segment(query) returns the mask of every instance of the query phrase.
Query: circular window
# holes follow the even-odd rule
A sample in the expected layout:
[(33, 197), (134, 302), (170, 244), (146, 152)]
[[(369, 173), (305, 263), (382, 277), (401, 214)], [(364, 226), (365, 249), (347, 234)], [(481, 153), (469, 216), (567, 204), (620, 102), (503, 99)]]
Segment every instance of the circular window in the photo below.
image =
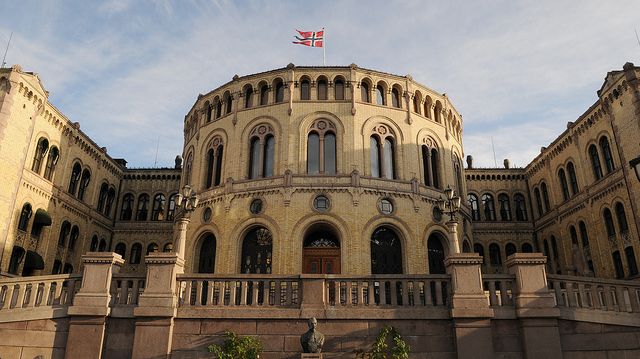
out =
[(330, 207), (330, 203), (329, 198), (324, 195), (319, 195), (314, 198), (313, 205), (314, 209), (324, 212), (324, 211), (328, 211)]
[(433, 214), (433, 218), (436, 222), (440, 222), (442, 219), (443, 214), (441, 209), (437, 206), (434, 206), (432, 216)]
[(208, 222), (211, 220), (212, 214), (212, 209), (208, 207), (204, 210), (203, 215), (203, 220), (204, 222)]
[(379, 201), (379, 211), (383, 214), (388, 215), (392, 213), (394, 209), (393, 204), (390, 199), (384, 198)]
[(263, 201), (260, 199), (255, 199), (251, 202), (250, 207), (250, 212), (253, 214), (260, 214), (263, 210)]

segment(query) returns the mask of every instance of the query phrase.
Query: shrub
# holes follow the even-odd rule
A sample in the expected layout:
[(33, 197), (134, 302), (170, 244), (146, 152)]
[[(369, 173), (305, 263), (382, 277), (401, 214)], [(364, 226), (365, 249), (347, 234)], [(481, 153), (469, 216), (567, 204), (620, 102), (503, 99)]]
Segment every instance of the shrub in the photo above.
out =
[(233, 332), (229, 331), (225, 331), (225, 336), (227, 337), (222, 346), (216, 345), (208, 345), (208, 351), (214, 354), (214, 358), (219, 359), (258, 359), (263, 350), (262, 343), (257, 338), (251, 337), (239, 337)]

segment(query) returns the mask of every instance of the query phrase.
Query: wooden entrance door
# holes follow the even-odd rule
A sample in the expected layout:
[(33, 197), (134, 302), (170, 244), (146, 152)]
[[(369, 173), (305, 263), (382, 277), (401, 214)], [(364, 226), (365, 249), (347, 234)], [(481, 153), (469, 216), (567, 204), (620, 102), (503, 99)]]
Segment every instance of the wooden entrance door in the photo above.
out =
[(303, 248), (303, 273), (308, 274), (341, 274), (340, 259), (340, 248)]

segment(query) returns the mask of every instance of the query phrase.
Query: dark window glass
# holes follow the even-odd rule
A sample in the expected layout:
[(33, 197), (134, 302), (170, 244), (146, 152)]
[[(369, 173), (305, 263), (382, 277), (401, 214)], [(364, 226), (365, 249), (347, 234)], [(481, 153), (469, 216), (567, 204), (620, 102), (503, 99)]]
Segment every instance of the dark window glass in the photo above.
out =
[(439, 173), (439, 160), (438, 151), (435, 149), (431, 149), (431, 170), (433, 183), (433, 187), (438, 188), (440, 188)]
[(593, 171), (595, 180), (597, 180), (601, 179), (603, 175), (599, 157), (598, 152), (598, 151), (595, 145), (591, 145), (589, 148), (589, 154), (591, 161)]
[(480, 210), (479, 208), (478, 197), (474, 194), (469, 193), (467, 197), (468, 198), (468, 202), (471, 209), (472, 220), (477, 221), (481, 220), (480, 219)]
[(544, 213), (543, 208), (542, 201), (539, 189), (536, 187), (534, 190), (535, 200), (536, 198), (536, 204), (538, 212), (538, 216), (541, 217)]
[(159, 250), (159, 246), (155, 243), (150, 243), (147, 248), (146, 255), (149, 255), (151, 253), (158, 252)]
[(490, 265), (495, 267), (503, 265), (502, 264), (502, 260), (500, 251), (500, 247), (497, 244), (493, 243), (489, 246)]
[(212, 179), (214, 167), (214, 150), (210, 148), (207, 152), (206, 159), (206, 188), (210, 188), (212, 185)]
[(44, 176), (47, 180), (51, 180), (55, 170), (59, 157), (59, 151), (57, 147), (52, 147), (49, 152), (45, 169)]
[(429, 149), (427, 146), (423, 145), (421, 146), (422, 154), (423, 170), (424, 182), (426, 186), (432, 186), (433, 181), (432, 174), (431, 158)]
[(394, 144), (392, 139), (387, 137), (384, 142), (384, 177), (388, 179), (395, 179), (395, 173), (394, 152), (395, 154)]
[(533, 253), (533, 248), (531, 244), (527, 243), (523, 243), (522, 246), (522, 252), (525, 253)]
[(394, 88), (392, 91), (392, 106), (396, 108), (401, 108), (401, 105), (399, 92), (398, 90)]
[(372, 177), (380, 177), (380, 148), (379, 140), (375, 136), (371, 136), (370, 141), (370, 151), (371, 173)]
[(623, 233), (628, 232), (628, 224), (624, 207), (622, 203), (618, 202), (615, 207), (616, 216), (618, 221), (618, 225), (620, 233)]
[(575, 170), (575, 168), (572, 162), (567, 163), (567, 171), (569, 176), (569, 180), (571, 188), (573, 195), (577, 194), (579, 191), (579, 189), (576, 175)]
[(80, 179), (81, 173), (81, 167), (79, 163), (75, 163), (73, 167), (71, 176), (69, 186), (68, 192), (73, 195), (77, 194), (76, 193), (78, 183)]
[(361, 83), (360, 88), (361, 86), (361, 101), (363, 102), (367, 102), (367, 103), (371, 102), (370, 99), (370, 92), (368, 84), (364, 83)]
[(123, 198), (123, 202), (121, 212), (121, 220), (131, 220), (132, 218), (133, 205), (134, 199), (134, 195), (132, 194), (125, 194)]
[(149, 195), (145, 194), (141, 194), (138, 199), (136, 218), (137, 221), (146, 221), (148, 216)]
[(581, 234), (581, 240), (583, 248), (588, 248), (589, 246), (589, 239), (587, 230), (586, 226), (584, 222), (580, 221), (579, 224), (580, 236)]
[(110, 188), (107, 193), (107, 199), (105, 204), (104, 213), (106, 216), (110, 216), (112, 207), (115, 200), (116, 195), (115, 190), (114, 188)]
[(327, 92), (328, 94), (327, 85), (327, 81), (323, 79), (317, 81), (318, 100), (327, 100)]
[(319, 174), (320, 158), (320, 152), (319, 154), (320, 146), (320, 138), (318, 134), (314, 132), (311, 132), (308, 137), (307, 160), (307, 172), (310, 174)]
[(310, 82), (307, 80), (302, 80), (300, 84), (300, 96), (301, 100), (310, 100)]
[(40, 172), (41, 164), (43, 159), (46, 154), (49, 147), (49, 143), (47, 139), (45, 138), (41, 138), (38, 142), (34, 155), (34, 157), (32, 167), (32, 171), (38, 173)]
[(428, 239), (427, 244), (428, 249), (429, 271), (430, 274), (446, 274), (445, 264), (444, 266), (445, 253), (441, 238), (438, 234), (431, 234)]
[(262, 212), (263, 208), (263, 203), (261, 199), (255, 199), (251, 202), (250, 207), (250, 212), (254, 214), (259, 214)]
[(167, 215), (167, 221), (173, 221), (175, 215), (176, 203), (176, 198), (177, 194), (173, 194), (169, 196), (169, 201)]
[(152, 211), (152, 215), (151, 220), (156, 221), (160, 221), (164, 220), (165, 211), (166, 199), (165, 195), (160, 193), (154, 196), (153, 206)]
[(619, 251), (614, 251), (612, 254), (612, 258), (614, 263), (615, 273), (617, 279), (621, 279), (625, 277), (625, 275), (621, 258), (620, 253)]
[(84, 196), (89, 185), (91, 176), (89, 170), (85, 169), (82, 174), (79, 186), (78, 192), (78, 196), (77, 196), (79, 200), (83, 200)]
[(218, 98), (215, 102), (215, 118), (217, 119), (221, 117), (222, 113), (222, 103)]
[(253, 88), (250, 86), (249, 85), (246, 89), (244, 94), (245, 98), (245, 108), (250, 108), (252, 107), (253, 97)]
[(69, 263), (65, 263), (63, 271), (63, 274), (69, 274), (73, 272), (73, 266)]
[(134, 243), (131, 248), (130, 259), (130, 263), (133, 264), (139, 264), (141, 259), (142, 245), (139, 243)]
[(546, 183), (542, 182), (541, 187), (541, 191), (543, 199), (545, 212), (551, 210), (550, 202), (549, 197), (548, 191)]
[(555, 261), (558, 262), (559, 256), (558, 248), (557, 245), (557, 241), (554, 235), (550, 237), (551, 243), (551, 247), (553, 251), (553, 256)]
[(29, 219), (31, 218), (32, 214), (32, 209), (31, 204), (27, 203), (23, 205), (20, 216), (18, 224), (18, 229), (22, 231), (26, 231), (29, 224)]
[(105, 206), (108, 193), (108, 185), (104, 182), (101, 186), (98, 199), (97, 210), (102, 213), (104, 212), (104, 206)]
[(8, 272), (12, 274), (17, 274), (19, 269), (20, 264), (23, 260), (25, 256), (25, 251), (22, 247), (16, 246), (14, 246), (12, 252), (8, 269)]
[(221, 184), (222, 172), (223, 151), (223, 147), (224, 146), (220, 145), (217, 147), (215, 159), (215, 171), (214, 182), (214, 186), (217, 186)]
[(484, 265), (484, 249), (482, 245), (478, 243), (473, 244), (474, 252), (478, 254), (482, 257), (483, 263)]
[(126, 244), (124, 243), (118, 243), (115, 247), (115, 248), (114, 252), (118, 254), (122, 257), (125, 258), (126, 254)]
[(345, 96), (344, 95), (344, 84), (343, 80), (339, 79), (338, 79), (334, 81), (334, 92), (335, 100), (344, 100)]
[(73, 227), (71, 230), (70, 238), (69, 243), (69, 247), (68, 245), (69, 251), (73, 251), (78, 240), (79, 236), (79, 230), (78, 226), (73, 226)]
[(198, 273), (214, 273), (215, 267), (216, 243), (216, 239), (214, 235), (210, 233), (208, 233), (202, 236), (199, 254)]
[(250, 149), (250, 178), (253, 179), (261, 177), (260, 163), (259, 162), (261, 150), (260, 145), (260, 139), (256, 137), (252, 139)]
[(96, 252), (98, 251), (99, 243), (98, 237), (95, 235), (94, 235), (90, 243), (90, 251), (92, 252)]
[(99, 243), (98, 250), (99, 252), (103, 252), (107, 250), (107, 243), (105, 239), (103, 239), (105, 238), (101, 239)]
[(420, 99), (416, 96), (414, 96), (413, 101), (413, 111), (418, 114), (420, 114)]
[(566, 176), (564, 169), (560, 169), (558, 173), (559, 182), (560, 182), (562, 190), (563, 198), (566, 202), (570, 197), (569, 188)]
[(636, 261), (633, 247), (630, 246), (625, 248), (625, 255), (626, 257), (629, 270), (629, 274), (630, 276), (634, 276), (638, 274), (638, 269)]
[(270, 274), (272, 266), (272, 235), (270, 231), (263, 227), (259, 227), (253, 229), (248, 232), (243, 241), (242, 247), (241, 266), (242, 273), (261, 273)]
[(516, 246), (512, 243), (507, 243), (505, 247), (505, 251), (506, 257), (508, 257), (513, 254), (517, 252), (517, 250)]
[(402, 261), (402, 252), (400, 239), (395, 231), (387, 227), (380, 227), (373, 232), (370, 243), (371, 243), (371, 274), (402, 274), (403, 270)]
[(576, 230), (574, 226), (570, 226), (569, 229), (572, 245), (578, 245), (578, 238)]
[(284, 101), (284, 85), (282, 82), (278, 82), (275, 87), (275, 103), (280, 103)]
[(510, 200), (508, 195), (504, 194), (499, 194), (498, 199), (500, 207), (500, 216), (502, 221), (511, 221), (512, 219), (510, 205)]
[(483, 194), (482, 199), (483, 207), (485, 220), (490, 221), (495, 221), (496, 219), (495, 210), (495, 206), (493, 196), (489, 194)]
[(260, 105), (267, 105), (268, 103), (268, 87), (267, 85), (263, 85), (260, 90)]
[(607, 208), (605, 208), (603, 213), (603, 217), (606, 231), (608, 236), (611, 237), (615, 235), (616, 233), (614, 224), (611, 211)]
[(264, 176), (269, 177), (273, 176), (274, 172), (274, 166), (275, 144), (275, 138), (272, 136), (267, 136), (265, 145), (264, 166)]
[(600, 146), (605, 162), (607, 173), (611, 173), (615, 168), (611, 151), (608, 140), (605, 136), (600, 139)]
[(515, 204), (516, 210), (516, 220), (519, 221), (527, 221), (528, 219), (526, 204), (524, 195), (520, 194), (515, 194), (514, 197)]
[(376, 103), (379, 105), (386, 105), (386, 100), (384, 94), (384, 90), (382, 86), (380, 85), (379, 84), (376, 88)]
[(232, 112), (233, 104), (233, 97), (229, 94), (228, 93), (225, 97), (225, 114), (229, 114)]
[(64, 221), (61, 227), (59, 235), (58, 246), (63, 247), (65, 246), (66, 242), (71, 230), (71, 226), (69, 222), (68, 221)]
[(328, 210), (330, 206), (330, 202), (328, 198), (327, 197), (323, 195), (318, 195), (320, 196), (315, 197), (313, 204), (315, 209), (319, 211), (326, 211)]
[(330, 133), (324, 135), (324, 173), (332, 175), (336, 173), (336, 138), (334, 134)]
[(393, 203), (388, 199), (385, 198), (380, 200), (379, 207), (380, 212), (387, 215), (393, 213)]

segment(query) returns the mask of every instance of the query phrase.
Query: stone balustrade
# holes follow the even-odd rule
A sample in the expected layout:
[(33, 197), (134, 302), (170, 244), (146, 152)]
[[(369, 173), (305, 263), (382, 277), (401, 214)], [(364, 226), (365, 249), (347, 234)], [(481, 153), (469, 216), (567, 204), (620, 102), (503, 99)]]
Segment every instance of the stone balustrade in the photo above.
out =
[(111, 317), (133, 317), (133, 308), (137, 306), (140, 294), (144, 293), (145, 281), (145, 274), (131, 274), (127, 273), (121, 274), (119, 273), (112, 276), (110, 292), (111, 296), (111, 300), (109, 304), (111, 308)]
[(632, 281), (613, 280), (596, 278), (558, 275), (548, 275), (549, 287), (553, 292), (555, 296), (556, 304), (559, 308), (571, 308), (588, 309), (594, 311), (625, 312), (632, 313), (640, 313), (640, 282)]

